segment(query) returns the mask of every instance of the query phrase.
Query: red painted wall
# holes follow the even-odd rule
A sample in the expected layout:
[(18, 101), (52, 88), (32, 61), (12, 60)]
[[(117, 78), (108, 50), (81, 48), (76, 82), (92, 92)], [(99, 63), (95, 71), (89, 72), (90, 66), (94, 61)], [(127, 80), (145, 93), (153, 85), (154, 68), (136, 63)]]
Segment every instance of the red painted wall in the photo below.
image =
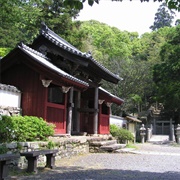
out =
[(18, 64), (18, 65), (12, 67), (6, 71), (2, 73), (2, 83), (16, 86), (22, 93), (22, 96), (21, 103), (23, 111), (22, 112), (23, 115), (30, 115), (34, 116), (43, 117), (44, 118), (45, 98), (45, 88), (43, 87), (39, 77), (39, 74), (32, 70), (28, 67), (22, 64)]
[(99, 134), (109, 134), (110, 132), (110, 126), (109, 128), (110, 124), (109, 122), (110, 120), (110, 114), (109, 116), (110, 112), (109, 107), (108, 110), (107, 114), (103, 114), (102, 109), (102, 105), (99, 105), (99, 126), (98, 124), (99, 129), (98, 127)]
[(47, 122), (52, 123), (56, 126), (55, 129), (55, 133), (57, 134), (62, 133), (62, 134), (66, 133), (66, 121), (64, 121), (65, 117), (65, 112), (64, 108), (66, 107), (53, 107), (47, 106), (47, 114), (46, 116)]
[(23, 64), (18, 64), (3, 72), (1, 75), (1, 79), (3, 84), (13, 85), (17, 87), (22, 93), (21, 99), (22, 115), (24, 115), (35, 116), (44, 118), (47, 122), (54, 123), (56, 126), (55, 131), (56, 135), (58, 133), (66, 133), (66, 105), (67, 101), (65, 97), (65, 104), (63, 105), (58, 105), (51, 103), (47, 103), (47, 88), (43, 87), (42, 83), (40, 79), (40, 74), (39, 74), (31, 69), (27, 66)]
[(99, 134), (109, 134), (110, 133), (109, 122), (109, 115), (107, 115), (101, 114), (100, 118), (99, 119)]
[[(107, 105), (103, 103), (102, 105), (99, 105), (98, 122), (98, 134), (109, 134), (110, 132), (110, 126), (109, 128), (110, 122), (109, 124), (110, 118), (110, 108), (106, 106)], [(81, 112), (80, 121), (80, 128), (82, 132), (86, 132), (90, 134), (93, 134), (94, 120), (94, 113), (85, 113)], [(81, 100), (81, 107), (84, 107), (86, 103), (87, 99), (93, 100), (92, 99), (94, 98), (90, 98), (88, 95), (88, 93), (84, 93)], [(102, 109), (103, 107), (103, 111)]]

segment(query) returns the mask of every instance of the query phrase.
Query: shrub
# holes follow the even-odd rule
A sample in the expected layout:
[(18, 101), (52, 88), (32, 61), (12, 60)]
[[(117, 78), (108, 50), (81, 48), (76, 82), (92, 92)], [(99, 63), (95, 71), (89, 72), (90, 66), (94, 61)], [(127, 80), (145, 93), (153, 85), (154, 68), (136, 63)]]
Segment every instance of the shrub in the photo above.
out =
[(113, 124), (111, 125), (110, 126), (110, 132), (113, 137), (116, 137), (118, 134), (119, 129), (120, 129), (117, 125)]
[(49, 141), (47, 145), (47, 148), (50, 149), (54, 149), (56, 145), (55, 142), (51, 141)]
[(11, 142), (16, 141), (14, 142), (31, 141), (42, 140), (46, 140), (48, 136), (52, 136), (54, 133), (54, 127), (53, 125), (49, 125), (46, 121), (41, 118), (40, 118), (33, 116), (2, 116), (2, 120), (0, 120), (0, 135), (1, 137), (0, 142)]
[(115, 137), (118, 141), (120, 143), (125, 143), (127, 141), (133, 141), (134, 139), (134, 138), (132, 134), (129, 130), (121, 128), (120, 128), (117, 126), (113, 124), (114, 125), (110, 125), (110, 132), (114, 138)]
[(0, 154), (6, 154), (8, 151), (8, 149), (5, 144), (1, 144), (0, 147)]

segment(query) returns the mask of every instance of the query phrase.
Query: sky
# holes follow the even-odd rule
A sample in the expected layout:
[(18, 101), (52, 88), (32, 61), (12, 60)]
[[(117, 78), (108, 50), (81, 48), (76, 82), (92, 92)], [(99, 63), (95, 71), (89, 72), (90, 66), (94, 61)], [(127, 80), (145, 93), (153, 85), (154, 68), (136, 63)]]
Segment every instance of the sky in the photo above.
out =
[[(83, 10), (80, 11), (79, 16), (77, 19), (78, 20), (84, 21), (89, 20), (96, 20), (118, 28), (119, 29), (123, 31), (126, 30), (130, 32), (138, 32), (139, 34), (140, 35), (146, 32), (152, 32), (149, 28), (152, 24), (153, 26), (155, 14), (161, 3), (157, 2), (153, 2), (153, 0), (150, 0), (150, 2), (145, 2), (141, 3), (140, 0), (132, 0), (134, 1), (127, 0), (123, 0), (123, 2), (117, 2), (109, 0), (100, 0), (99, 4), (93, 3), (95, 4), (91, 7), (86, 3), (85, 2)], [(176, 13), (176, 15), (175, 20), (179, 18), (180, 18), (180, 13)]]

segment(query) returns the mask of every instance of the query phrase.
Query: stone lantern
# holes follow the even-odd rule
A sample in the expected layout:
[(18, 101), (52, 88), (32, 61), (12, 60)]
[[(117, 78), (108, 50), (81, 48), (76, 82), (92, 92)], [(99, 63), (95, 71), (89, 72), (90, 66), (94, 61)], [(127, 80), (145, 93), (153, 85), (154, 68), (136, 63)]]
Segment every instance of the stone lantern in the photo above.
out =
[(141, 143), (144, 143), (145, 142), (146, 128), (145, 129), (144, 125), (143, 123), (140, 129)]
[(176, 131), (177, 139), (177, 143), (180, 144), (180, 124), (178, 124)]

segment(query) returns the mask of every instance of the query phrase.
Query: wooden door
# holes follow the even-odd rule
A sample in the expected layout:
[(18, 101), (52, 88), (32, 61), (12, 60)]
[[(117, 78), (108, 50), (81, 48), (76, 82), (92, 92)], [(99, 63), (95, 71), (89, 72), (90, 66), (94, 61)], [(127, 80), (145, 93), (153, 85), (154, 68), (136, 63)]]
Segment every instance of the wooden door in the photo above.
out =
[(66, 120), (65, 111), (65, 106), (61, 105), (48, 104), (47, 108), (47, 112), (46, 119), (48, 123), (51, 123), (55, 125), (55, 134), (65, 134), (66, 132), (66, 122), (65, 118)]
[(66, 116), (67, 108), (66, 110), (67, 100), (67, 94), (63, 93), (59, 86), (57, 87), (53, 86), (48, 88), (47, 97), (45, 116), (48, 123), (51, 123), (55, 125), (55, 134), (65, 134), (66, 132)]

